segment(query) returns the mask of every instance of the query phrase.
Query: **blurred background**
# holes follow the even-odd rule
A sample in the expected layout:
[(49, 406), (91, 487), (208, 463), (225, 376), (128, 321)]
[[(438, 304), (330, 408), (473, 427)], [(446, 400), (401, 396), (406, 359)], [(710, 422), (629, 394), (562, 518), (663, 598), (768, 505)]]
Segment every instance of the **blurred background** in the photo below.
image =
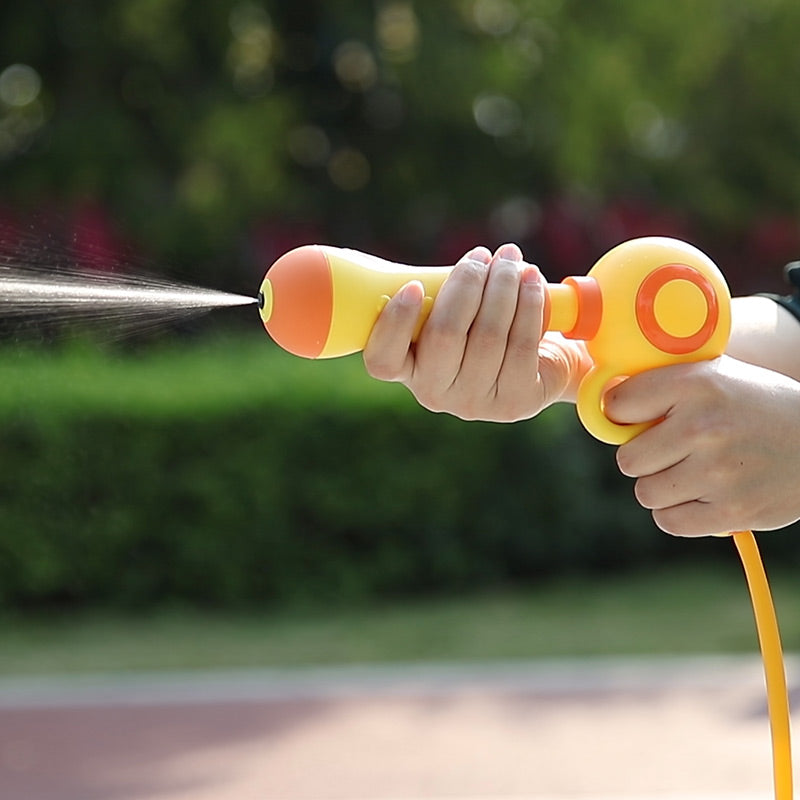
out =
[[(263, 798), (582, 796), (669, 791), (756, 792), (768, 786), (769, 756), (757, 647), (744, 580), (728, 540), (679, 541), (658, 532), (615, 467), (614, 451), (583, 432), (571, 408), (552, 408), (535, 421), (511, 425), (469, 423), (423, 411), (403, 388), (368, 380), (358, 357), (312, 363), (281, 352), (267, 339), (253, 307), (220, 310), (193, 321), (99, 319), (89, 326), (55, 318), (9, 318), (0, 299), (0, 788), (16, 800)], [(317, 0), (29, 0), (0, 3), (0, 265), (147, 275), (253, 296), (272, 260), (296, 245), (316, 242), (358, 248), (409, 263), (450, 264), (471, 247), (516, 241), (551, 281), (586, 272), (608, 248), (630, 237), (665, 234), (690, 240), (718, 262), (735, 293), (783, 290), (782, 267), (800, 256), (799, 4), (793, 0)], [(800, 650), (800, 537), (792, 530), (760, 537), (788, 650)], [(751, 657), (745, 674), (737, 662), (663, 660), (700, 655)], [(645, 658), (620, 672), (618, 658)]]
[[(800, 256), (800, 105), (793, 100), (800, 69), (800, 5), (790, 0), (673, 0), (670, 4), (632, 0), (407, 0), (190, 3), (186, 0), (32, 0), (0, 7), (0, 230), (9, 254), (21, 241), (40, 261), (135, 273), (141, 269), (223, 290), (254, 294), (266, 267), (288, 248), (313, 241), (355, 247), (402, 261), (447, 265), (473, 245), (516, 241), (552, 281), (583, 272), (613, 244), (642, 234), (684, 237), (712, 255), (736, 292), (782, 291), (782, 265)], [(506, 426), (466, 423), (423, 412), (402, 389), (368, 381), (358, 358), (309, 364), (275, 350), (250, 308), (217, 312), (199, 322), (117, 339), (112, 323), (76, 338), (35, 324), (4, 336), (0, 360), (0, 672), (27, 672), (645, 652), (753, 649), (746, 595), (726, 542), (677, 542), (657, 532), (614, 467), (613, 450), (591, 441), (567, 409), (554, 409), (537, 422)], [(777, 533), (764, 542), (768, 558), (789, 568), (798, 562), (800, 538)], [(787, 646), (800, 635), (788, 622)]]

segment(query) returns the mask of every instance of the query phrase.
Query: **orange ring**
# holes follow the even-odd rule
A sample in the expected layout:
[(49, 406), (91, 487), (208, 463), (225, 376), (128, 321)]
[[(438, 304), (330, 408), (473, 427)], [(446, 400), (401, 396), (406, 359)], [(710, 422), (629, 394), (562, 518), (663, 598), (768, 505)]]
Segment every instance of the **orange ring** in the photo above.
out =
[[(693, 267), (682, 264), (671, 264), (658, 267), (647, 276), (641, 284), (636, 297), (635, 309), (637, 322), (642, 333), (650, 343), (662, 352), (673, 355), (685, 355), (700, 349), (712, 336), (719, 320), (719, 305), (716, 292), (712, 284), (706, 276)], [(658, 293), (666, 284), (675, 280), (685, 280), (699, 288), (705, 298), (707, 306), (707, 315), (705, 321), (696, 333), (684, 337), (674, 336), (663, 329), (658, 322), (655, 313), (655, 304)]]
[(588, 341), (593, 339), (599, 330), (602, 320), (603, 303), (601, 290), (598, 281), (590, 276), (566, 277), (561, 283), (571, 286), (576, 292), (578, 303), (577, 321), (571, 330), (562, 334), (567, 338)]

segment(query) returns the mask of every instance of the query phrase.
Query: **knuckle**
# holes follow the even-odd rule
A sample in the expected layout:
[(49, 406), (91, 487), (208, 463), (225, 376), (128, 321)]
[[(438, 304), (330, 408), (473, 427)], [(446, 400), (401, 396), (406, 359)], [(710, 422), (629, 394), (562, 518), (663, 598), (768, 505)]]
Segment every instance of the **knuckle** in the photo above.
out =
[(486, 419), (488, 417), (480, 404), (476, 402), (468, 402), (461, 405), (461, 407), (454, 411), (454, 414), (464, 421), (478, 421)]
[(449, 410), (444, 393), (435, 390), (426, 384), (415, 384), (411, 383), (408, 387), (415, 399), (422, 407), (431, 412), (436, 413), (443, 413)]
[(378, 351), (365, 350), (363, 353), (363, 361), (365, 369), (368, 375), (377, 380), (393, 382), (403, 380), (403, 369), (402, 365), (388, 355)]
[(487, 277), (488, 269), (487, 265), (481, 262), (469, 259), (458, 263), (453, 270), (448, 278), (448, 282), (457, 282), (474, 289), (482, 289)]
[(440, 319), (431, 317), (426, 323), (425, 328), (425, 338), (427, 344), (438, 350), (454, 348), (463, 345), (465, 338), (465, 332), (457, 322), (451, 318)]
[(504, 288), (513, 289), (517, 288), (519, 283), (520, 269), (519, 263), (502, 259), (493, 262), (490, 274), (490, 280), (494, 283), (501, 284)]
[(366, 372), (374, 379), (385, 381), (395, 381), (398, 377), (398, 372), (395, 367), (387, 362), (374, 358), (370, 359), (364, 358)]
[(701, 408), (708, 410), (720, 408), (728, 402), (729, 388), (726, 382), (721, 377), (715, 364), (704, 362), (699, 365), (691, 365), (687, 368), (685, 377), (691, 386), (691, 393), (697, 398)]
[(496, 411), (496, 419), (508, 422), (516, 422), (528, 419), (533, 415), (527, 406), (514, 402), (501, 404)]
[(495, 320), (486, 320), (479, 323), (474, 329), (470, 338), (475, 345), (486, 349), (494, 349), (500, 346), (505, 346), (508, 339), (508, 328), (501, 323)]

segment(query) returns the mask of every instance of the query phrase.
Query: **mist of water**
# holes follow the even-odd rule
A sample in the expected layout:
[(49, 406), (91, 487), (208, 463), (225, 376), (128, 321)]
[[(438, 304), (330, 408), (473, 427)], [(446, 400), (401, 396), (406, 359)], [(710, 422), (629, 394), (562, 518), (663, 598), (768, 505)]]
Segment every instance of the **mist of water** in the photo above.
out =
[(0, 320), (22, 320), (29, 322), (46, 319), (48, 323), (87, 322), (107, 336), (123, 335), (197, 316), (216, 308), (256, 304), (255, 297), (214, 290), (162, 278), (141, 271), (136, 259), (128, 259), (94, 248), (78, 247), (73, 243), (60, 241), (52, 236), (32, 231), (8, 230), (0, 226)]

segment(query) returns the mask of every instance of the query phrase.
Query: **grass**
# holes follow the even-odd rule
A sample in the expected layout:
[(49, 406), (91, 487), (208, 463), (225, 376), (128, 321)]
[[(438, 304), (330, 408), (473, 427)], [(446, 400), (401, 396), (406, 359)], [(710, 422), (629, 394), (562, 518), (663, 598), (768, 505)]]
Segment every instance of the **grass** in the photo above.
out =
[[(526, 591), (500, 592), (476, 597), (396, 603), (360, 609), (234, 614), (218, 614), (172, 611), (137, 617), (93, 614), (40, 619), (7, 619), (0, 621), (0, 674), (34, 675), (107, 671), (226, 669), (420, 661), (478, 661), (595, 656), (757, 652), (757, 646), (745, 583), (733, 562), (731, 568), (708, 572), (683, 567), (638, 576), (564, 580)], [(800, 585), (791, 575), (776, 575), (772, 581), (786, 649), (800, 649), (800, 618), (790, 612), (800, 604)]]

